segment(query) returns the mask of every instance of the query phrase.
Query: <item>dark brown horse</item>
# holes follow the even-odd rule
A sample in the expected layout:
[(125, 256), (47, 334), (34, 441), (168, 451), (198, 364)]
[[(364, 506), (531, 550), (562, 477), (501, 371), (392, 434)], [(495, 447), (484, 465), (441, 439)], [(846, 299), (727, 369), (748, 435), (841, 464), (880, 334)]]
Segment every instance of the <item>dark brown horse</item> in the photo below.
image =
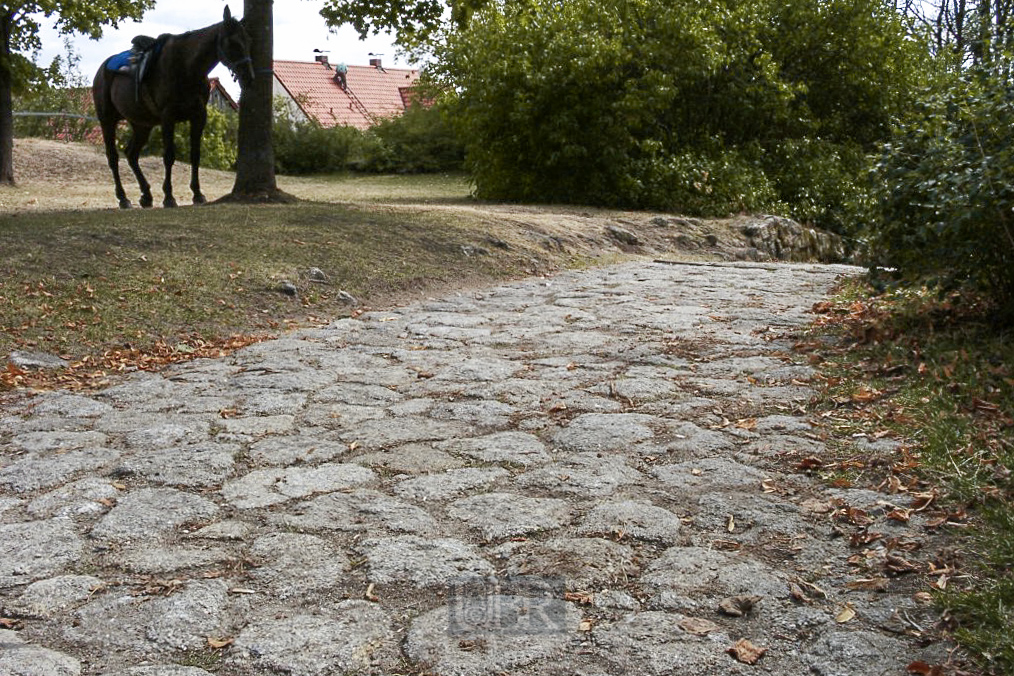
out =
[(115, 128), (121, 119), (130, 124), (132, 134), (125, 150), (128, 163), (137, 178), (142, 194), (140, 201), (142, 207), (152, 207), (151, 189), (140, 168), (138, 158), (154, 127), (161, 126), (164, 144), (165, 179), (163, 184), (165, 208), (177, 206), (172, 190), (171, 173), (175, 158), (174, 132), (176, 123), (190, 121), (191, 188), (195, 205), (207, 201), (201, 192), (198, 178), (201, 139), (207, 118), (206, 108), (210, 93), (208, 74), (219, 63), (226, 65), (238, 79), (241, 86), (246, 86), (254, 76), (250, 55), (250, 39), (241, 22), (233, 18), (227, 6), (221, 23), (178, 35), (167, 35), (159, 38), (160, 49), (138, 89), (131, 74), (110, 70), (107, 65), (113, 56), (100, 66), (93, 83), (93, 95), (103, 135), (107, 158), (114, 177), (116, 194), (121, 208), (132, 207), (120, 180)]

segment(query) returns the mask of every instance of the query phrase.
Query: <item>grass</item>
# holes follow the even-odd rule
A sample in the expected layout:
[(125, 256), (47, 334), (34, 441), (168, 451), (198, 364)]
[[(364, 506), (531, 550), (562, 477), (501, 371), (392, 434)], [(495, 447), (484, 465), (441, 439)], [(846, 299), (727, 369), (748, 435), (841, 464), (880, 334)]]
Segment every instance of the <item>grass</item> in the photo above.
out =
[(876, 296), (869, 287), (857, 283), (843, 289), (836, 301), (817, 308), (823, 314), (817, 330), (842, 340), (820, 367), (826, 387), (814, 406), (835, 428), (835, 437), (847, 439), (856, 434), (893, 437), (902, 443), (894, 457), (861, 463), (859, 474), (865, 482), (912, 495), (913, 502), (933, 500), (931, 522), (950, 530), (958, 557), (935, 576), (935, 594), (952, 635), (986, 674), (1014, 674), (1014, 480), (1014, 329), (993, 323), (991, 308), (981, 300), (942, 299), (920, 290)]
[[(141, 354), (183, 357), (204, 347), (228, 345), (231, 336), (268, 334), (286, 326), (349, 315), (358, 305), (349, 303), (348, 294), (362, 303), (388, 302), (445, 286), (462, 287), (481, 280), (502, 279), (534, 272), (548, 255), (506, 227), (485, 223), (479, 226), (454, 212), (398, 209), (393, 207), (305, 202), (282, 206), (221, 205), (164, 210), (29, 212), (0, 215), (0, 355), (15, 350), (37, 350), (99, 365), (102, 355), (128, 360)], [(286, 282), (295, 288), (295, 296), (282, 292)], [(501, 245), (492, 256), (492, 237)]]

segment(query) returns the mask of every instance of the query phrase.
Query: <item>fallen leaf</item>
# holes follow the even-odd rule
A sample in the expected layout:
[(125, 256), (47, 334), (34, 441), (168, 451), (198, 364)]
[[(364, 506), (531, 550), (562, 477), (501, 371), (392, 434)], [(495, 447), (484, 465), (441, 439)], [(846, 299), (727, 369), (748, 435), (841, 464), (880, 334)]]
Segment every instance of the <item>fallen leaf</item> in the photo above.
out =
[(589, 632), (593, 629), (596, 622), (594, 619), (591, 618), (581, 619), (578, 629), (582, 632)]
[(818, 458), (812, 456), (803, 459), (797, 464), (796, 469), (803, 471), (808, 471), (821, 468), (823, 466), (823, 462)]
[(886, 578), (862, 578), (851, 581), (847, 585), (848, 589), (883, 592), (887, 591), (889, 582)]
[(839, 623), (847, 623), (856, 617), (856, 612), (850, 604), (846, 604), (842, 609), (835, 617), (835, 621)]
[(919, 674), (922, 676), (941, 676), (943, 673), (943, 668), (939, 665), (930, 665), (922, 661), (914, 661), (905, 668), (908, 673)]
[(21, 621), (17, 619), (0, 617), (0, 626), (9, 629), (13, 629), (19, 625)]
[(727, 525), (727, 530), (730, 534), (734, 532), (736, 526), (734, 516), (730, 514), (728, 518)]
[(216, 649), (224, 648), (230, 645), (234, 642), (234, 638), (216, 638), (208, 636), (207, 639), (207, 643), (209, 647)]
[(812, 602), (812, 598), (808, 597), (799, 585), (795, 583), (790, 583), (789, 587), (790, 595), (795, 601), (808, 604)]
[(740, 617), (750, 612), (753, 608), (762, 598), (761, 596), (734, 596), (723, 599), (719, 604), (719, 611), (723, 614), (733, 617)]
[(379, 597), (374, 594), (375, 583), (370, 583), (365, 591), (364, 598), (369, 601), (374, 602), (379, 602)]
[(563, 600), (577, 603), (583, 605), (591, 605), (594, 601), (594, 594), (586, 591), (579, 591), (575, 592), (565, 592)]
[(749, 431), (751, 431), (755, 429), (757, 425), (757, 418), (748, 418), (746, 419), (742, 419), (737, 421), (735, 425), (736, 428), (743, 429)]
[(691, 617), (686, 617), (678, 621), (678, 626), (688, 633), (700, 636), (704, 636), (711, 632), (718, 630), (719, 626), (715, 623), (707, 619)]
[(738, 661), (750, 665), (756, 664), (761, 657), (766, 653), (767, 649), (756, 646), (746, 639), (740, 639), (735, 645), (727, 650), (727, 653), (731, 655)]

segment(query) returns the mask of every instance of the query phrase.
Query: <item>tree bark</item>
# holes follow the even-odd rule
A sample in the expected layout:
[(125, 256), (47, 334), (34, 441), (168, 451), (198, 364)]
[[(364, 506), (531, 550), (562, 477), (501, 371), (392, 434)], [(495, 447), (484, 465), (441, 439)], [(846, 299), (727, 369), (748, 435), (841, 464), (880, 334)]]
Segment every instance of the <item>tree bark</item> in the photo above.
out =
[(221, 198), (226, 201), (290, 201), (294, 198), (278, 190), (275, 177), (272, 135), (273, 79), (272, 69), (273, 57), (273, 0), (244, 0), (244, 24), (251, 38), (251, 57), (255, 72), (254, 81), (241, 91), (238, 135), (236, 180), (231, 194)]
[(0, 71), (0, 184), (14, 184), (13, 151), (13, 139), (14, 131), (13, 127), (12, 72), (12, 56), (10, 43), (12, 26), (10, 13), (5, 13), (0, 19)]

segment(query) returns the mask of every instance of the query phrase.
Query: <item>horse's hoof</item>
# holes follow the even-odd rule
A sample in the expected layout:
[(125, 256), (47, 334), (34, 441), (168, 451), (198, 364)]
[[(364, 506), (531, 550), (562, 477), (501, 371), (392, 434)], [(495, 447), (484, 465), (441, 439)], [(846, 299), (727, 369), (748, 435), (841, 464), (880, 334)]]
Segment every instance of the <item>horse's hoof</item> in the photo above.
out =
[(144, 196), (140, 199), (139, 203), (142, 208), (151, 208), (153, 205), (153, 198), (150, 196)]
[(119, 208), (122, 209), (131, 209), (132, 205), (130, 201), (126, 199), (124, 199), (119, 201)]
[(171, 198), (166, 198), (163, 203), (164, 208), (176, 208), (178, 205), (175, 199)]
[(202, 205), (207, 203), (206, 197), (202, 194), (195, 194), (193, 198), (193, 205)]

